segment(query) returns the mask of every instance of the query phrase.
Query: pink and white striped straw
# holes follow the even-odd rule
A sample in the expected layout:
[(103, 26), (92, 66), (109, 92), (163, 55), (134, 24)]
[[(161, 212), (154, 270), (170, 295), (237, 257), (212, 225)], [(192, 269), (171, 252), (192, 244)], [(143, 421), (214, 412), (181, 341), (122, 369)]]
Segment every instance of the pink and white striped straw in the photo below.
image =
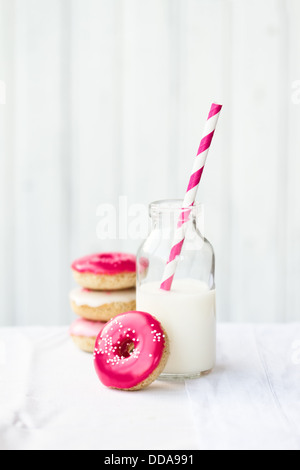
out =
[(185, 237), (185, 232), (190, 213), (192, 209), (186, 210), (194, 205), (200, 181), (202, 176), (208, 153), (210, 148), (217, 124), (222, 107), (222, 105), (212, 103), (210, 111), (206, 123), (203, 135), (194, 164), (188, 186), (182, 206), (182, 211), (178, 222), (172, 247), (170, 253), (168, 261), (165, 268), (161, 284), (159, 289), (169, 291), (171, 288), (177, 265), (184, 241)]

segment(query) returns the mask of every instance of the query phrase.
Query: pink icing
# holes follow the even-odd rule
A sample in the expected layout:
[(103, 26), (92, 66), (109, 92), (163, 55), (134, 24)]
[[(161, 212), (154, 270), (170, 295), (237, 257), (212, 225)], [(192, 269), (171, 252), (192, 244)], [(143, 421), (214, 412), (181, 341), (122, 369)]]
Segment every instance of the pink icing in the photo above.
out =
[(72, 269), (78, 272), (83, 273), (87, 273), (109, 275), (113, 275), (122, 273), (127, 272), (136, 272), (136, 258), (133, 254), (119, 253), (104, 253), (94, 254), (86, 256), (74, 261), (72, 265)]
[[(100, 380), (105, 386), (123, 389), (131, 388), (137, 385), (146, 379), (158, 366), (161, 360), (165, 346), (165, 339), (164, 333), (160, 324), (155, 318), (148, 313), (134, 311), (121, 314), (117, 316), (108, 323), (99, 334), (96, 340), (94, 355), (94, 361), (96, 372)], [(131, 353), (130, 345), (135, 347)]]
[(143, 257), (142, 256), (139, 260), (139, 273), (142, 273), (146, 271), (149, 266), (149, 260), (147, 258)]
[(91, 337), (91, 338), (95, 337), (96, 338), (101, 330), (102, 330), (106, 323), (97, 321), (90, 321), (82, 318), (78, 318), (78, 319), (74, 321), (70, 327), (69, 331), (70, 335), (77, 336)]

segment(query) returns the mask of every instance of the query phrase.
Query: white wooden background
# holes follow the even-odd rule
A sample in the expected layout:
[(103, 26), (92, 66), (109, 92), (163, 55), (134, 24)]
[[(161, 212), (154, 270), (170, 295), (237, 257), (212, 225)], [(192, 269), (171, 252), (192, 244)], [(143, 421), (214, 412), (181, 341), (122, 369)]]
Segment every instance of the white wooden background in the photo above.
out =
[(97, 208), (101, 203), (118, 203), (119, 196), (126, 195), (130, 203), (148, 204), (152, 200), (173, 197), (183, 197), (192, 163), (211, 101), (216, 100), (225, 104), (202, 182), (199, 197), (206, 207), (205, 232), (215, 248), (217, 263), (218, 317), (224, 321), (292, 321), (300, 319), (300, 76), (300, 0), (0, 0), (0, 78), (6, 85), (6, 104), (0, 107), (0, 324), (66, 324), (73, 318), (68, 302), (68, 293), (73, 283), (69, 267), (72, 258), (97, 250), (119, 249), (135, 251), (140, 243), (132, 240), (102, 241), (96, 238)]

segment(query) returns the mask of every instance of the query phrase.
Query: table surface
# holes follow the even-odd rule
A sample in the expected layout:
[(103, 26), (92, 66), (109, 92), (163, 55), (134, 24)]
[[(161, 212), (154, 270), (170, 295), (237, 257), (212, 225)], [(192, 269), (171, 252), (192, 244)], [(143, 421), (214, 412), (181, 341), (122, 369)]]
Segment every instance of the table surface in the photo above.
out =
[(210, 375), (182, 382), (155, 381), (149, 388), (138, 392), (125, 392), (107, 389), (99, 381), (94, 371), (92, 355), (77, 349), (68, 335), (68, 327), (52, 327), (0, 328), (0, 450), (88, 449), (121, 450), (202, 450), (293, 449), (300, 450), (300, 324), (299, 324), (253, 325), (224, 324), (218, 325), (218, 359), (216, 368)]

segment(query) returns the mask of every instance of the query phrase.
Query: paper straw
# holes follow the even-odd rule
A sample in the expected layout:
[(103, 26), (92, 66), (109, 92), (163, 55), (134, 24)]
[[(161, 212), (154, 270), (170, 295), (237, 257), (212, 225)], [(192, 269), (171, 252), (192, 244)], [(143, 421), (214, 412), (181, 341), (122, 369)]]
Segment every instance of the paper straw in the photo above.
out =
[(200, 181), (202, 176), (208, 153), (210, 148), (217, 124), (222, 107), (222, 105), (212, 103), (205, 127), (196, 158), (195, 159), (187, 190), (183, 201), (181, 214), (178, 223), (168, 261), (165, 268), (160, 288), (167, 291), (171, 289), (172, 284), (179, 258), (185, 238), (185, 232), (190, 213), (195, 202), (196, 197)]

